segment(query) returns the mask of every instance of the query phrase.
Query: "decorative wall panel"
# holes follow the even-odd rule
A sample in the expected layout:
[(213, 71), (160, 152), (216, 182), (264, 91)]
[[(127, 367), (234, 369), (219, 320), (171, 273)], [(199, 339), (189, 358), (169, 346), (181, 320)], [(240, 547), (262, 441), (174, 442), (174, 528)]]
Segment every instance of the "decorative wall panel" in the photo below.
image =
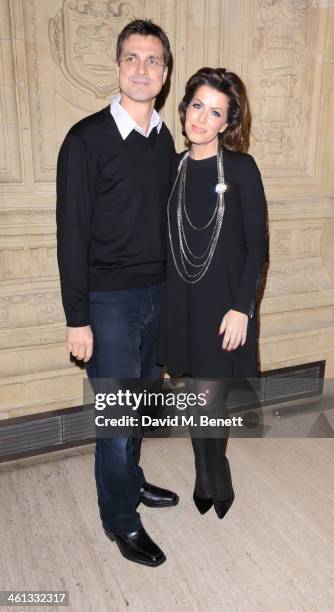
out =
[(184, 148), (177, 110), (186, 80), (203, 65), (223, 66), (240, 74), (247, 86), (253, 115), (251, 150), (261, 170), (268, 200), (270, 240), (270, 267), (263, 284), (264, 298), (261, 303), (260, 350), (262, 370), (327, 359), (327, 376), (334, 375), (334, 256), (332, 251), (333, 207), (334, 123), (332, 113), (334, 101), (334, 3), (324, 0), (148, 0), (3, 0), (0, 4), (1, 39), (0, 135), (0, 391), (2, 399), (0, 418), (55, 408), (80, 404), (83, 371), (69, 360), (64, 344), (65, 324), (61, 303), (56, 261), (55, 218), (55, 175), (58, 149), (67, 131), (73, 123), (107, 105), (117, 88), (115, 76), (115, 44), (118, 33), (130, 18), (150, 17), (166, 29), (174, 56), (168, 95), (161, 112), (175, 139), (178, 151)]

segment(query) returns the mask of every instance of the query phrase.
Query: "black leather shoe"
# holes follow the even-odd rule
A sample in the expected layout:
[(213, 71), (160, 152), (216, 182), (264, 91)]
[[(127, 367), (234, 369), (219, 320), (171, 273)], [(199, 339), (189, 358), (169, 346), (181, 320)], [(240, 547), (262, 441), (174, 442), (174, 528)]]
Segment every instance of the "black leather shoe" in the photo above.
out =
[(146, 484), (140, 489), (140, 501), (145, 505), (151, 507), (169, 507), (177, 505), (179, 501), (179, 498), (176, 493), (153, 485), (148, 483), (144, 483)]
[(105, 530), (107, 537), (112, 541), (116, 543), (122, 555), (128, 560), (141, 564), (153, 567), (161, 565), (166, 559), (166, 558), (163, 552), (151, 539), (143, 527), (140, 530), (130, 533), (119, 535)]

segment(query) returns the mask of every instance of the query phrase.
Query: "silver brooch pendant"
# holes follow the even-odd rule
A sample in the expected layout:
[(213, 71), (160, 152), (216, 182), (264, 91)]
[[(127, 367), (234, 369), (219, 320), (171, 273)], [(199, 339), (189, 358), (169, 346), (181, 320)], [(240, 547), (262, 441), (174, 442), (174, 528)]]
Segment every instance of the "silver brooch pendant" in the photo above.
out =
[(224, 183), (217, 183), (215, 187), (215, 189), (216, 193), (220, 194), (224, 193), (227, 189), (227, 187), (226, 183), (222, 182)]

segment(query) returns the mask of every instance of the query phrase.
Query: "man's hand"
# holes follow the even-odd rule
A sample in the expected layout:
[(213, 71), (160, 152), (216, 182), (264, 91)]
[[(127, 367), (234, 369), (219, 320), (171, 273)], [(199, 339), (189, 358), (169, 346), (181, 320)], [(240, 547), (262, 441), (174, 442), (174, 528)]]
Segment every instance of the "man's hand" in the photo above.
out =
[(224, 337), (222, 345), (222, 349), (226, 349), (228, 351), (235, 350), (239, 345), (243, 346), (246, 342), (248, 321), (248, 316), (238, 311), (230, 309), (224, 316), (219, 330), (219, 335), (224, 333)]
[(66, 341), (67, 349), (75, 358), (79, 360), (83, 360), (85, 363), (89, 361), (92, 355), (93, 349), (93, 336), (92, 331), (90, 325), (82, 327), (66, 327)]

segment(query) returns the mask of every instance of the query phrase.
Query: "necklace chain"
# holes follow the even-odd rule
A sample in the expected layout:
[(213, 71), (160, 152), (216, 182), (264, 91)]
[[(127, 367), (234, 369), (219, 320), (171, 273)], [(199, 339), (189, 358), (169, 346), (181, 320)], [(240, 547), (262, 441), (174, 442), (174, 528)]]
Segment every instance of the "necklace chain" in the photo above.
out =
[[(170, 196), (167, 209), (169, 237), (174, 264), (181, 278), (187, 283), (194, 284), (200, 281), (207, 271), (211, 263), (217, 244), (222, 224), (225, 208), (224, 193), (226, 186), (224, 179), (223, 156), (223, 152), (221, 149), (217, 154), (217, 161), (218, 183), (216, 187), (217, 195), (217, 202), (213, 213), (209, 221), (203, 226), (198, 227), (193, 224), (186, 209), (185, 190), (187, 168), (189, 152), (185, 154), (180, 163), (177, 177)], [(212, 232), (207, 245), (203, 253), (199, 254), (193, 253), (190, 248), (186, 237), (185, 220), (194, 231), (201, 231), (208, 228), (212, 223), (214, 224)], [(171, 222), (171, 202), (175, 189), (177, 189), (176, 218), (177, 222), (177, 229), (176, 236), (173, 241)], [(175, 248), (175, 241), (178, 248)]]

